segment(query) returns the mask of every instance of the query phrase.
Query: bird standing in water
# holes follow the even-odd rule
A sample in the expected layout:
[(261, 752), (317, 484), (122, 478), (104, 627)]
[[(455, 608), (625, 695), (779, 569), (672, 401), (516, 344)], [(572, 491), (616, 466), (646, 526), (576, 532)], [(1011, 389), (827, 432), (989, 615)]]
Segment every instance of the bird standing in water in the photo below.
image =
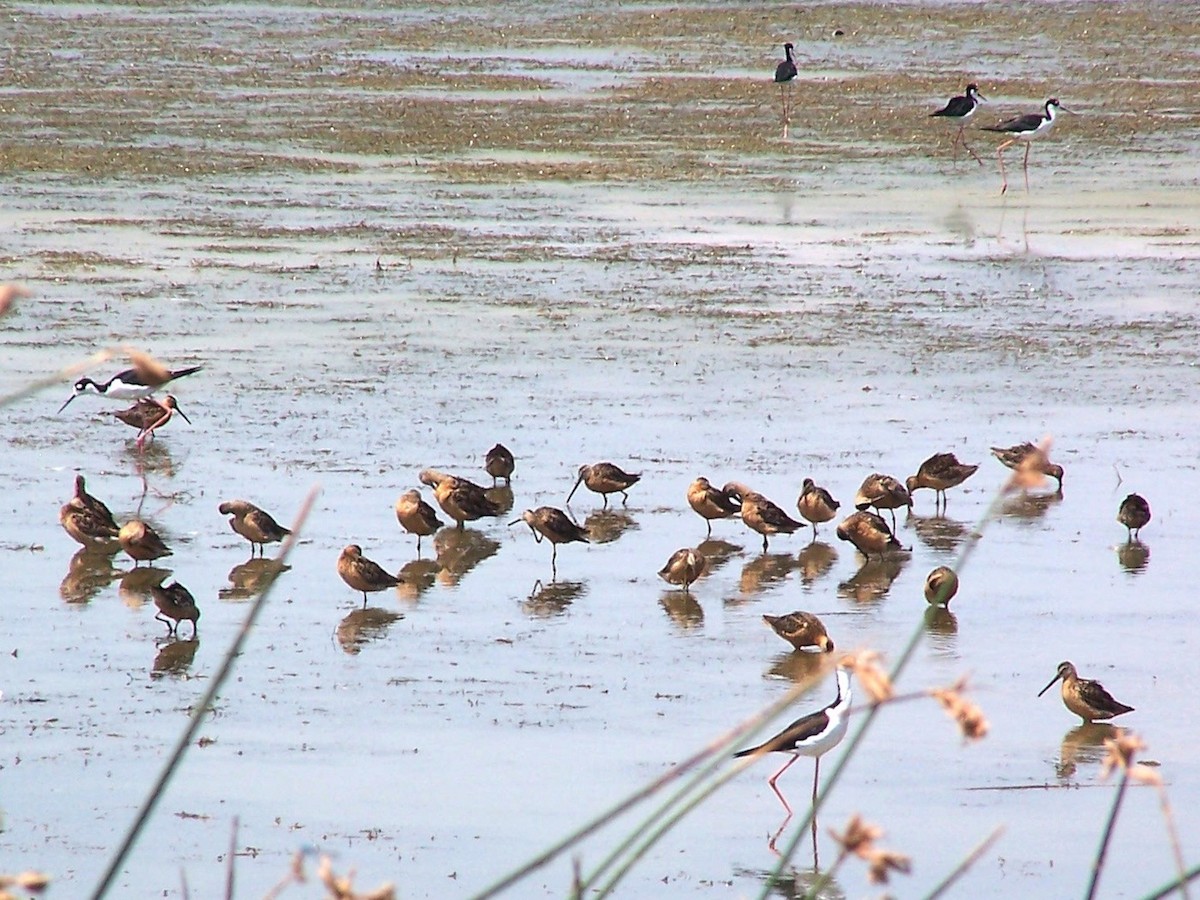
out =
[(260, 556), (264, 555), (266, 543), (281, 542), (291, 534), (290, 530), (281, 526), (266, 512), (250, 502), (241, 499), (223, 502), (219, 507), (219, 513), (233, 516), (229, 521), (232, 530), (243, 537), (251, 543), (253, 558), (256, 546)]
[(498, 443), (489, 450), (485, 457), (485, 471), (493, 477), (493, 487), (495, 487), (498, 479), (503, 478), (506, 485), (510, 484), (511, 476), (515, 468), (515, 459), (513, 455), (504, 445)]
[(825, 652), (832, 652), (835, 644), (828, 636), (825, 626), (816, 615), (802, 610), (780, 616), (762, 615), (763, 619), (774, 631), (777, 635), (792, 645), (795, 650), (816, 649)]
[(712, 530), (711, 523), (714, 519), (726, 518), (737, 515), (741, 506), (722, 490), (713, 487), (706, 477), (698, 477), (688, 486), (687, 499), (690, 507), (707, 522), (707, 536), (711, 537)]
[(525, 510), (519, 518), (510, 522), (510, 526), (523, 521), (528, 524), (538, 543), (544, 538), (552, 543), (552, 569), (556, 569), (557, 545), (561, 543), (579, 542), (590, 543), (587, 529), (578, 525), (561, 509), (545, 506), (532, 510)]
[(1085, 723), (1109, 719), (1133, 711), (1133, 707), (1128, 706), (1114, 699), (1098, 681), (1079, 678), (1075, 667), (1071, 662), (1065, 661), (1059, 664), (1055, 677), (1038, 693), (1039, 698), (1052, 686), (1061, 679), (1061, 694), (1064, 705), (1072, 712), (1080, 716)]
[(707, 558), (699, 551), (689, 548), (683, 548), (673, 553), (664, 566), (657, 574), (669, 584), (681, 585), (685, 593), (689, 592), (690, 585), (707, 571), (708, 563)]
[(952, 151), (956, 160), (957, 146), (959, 142), (982, 167), (983, 161), (965, 141), (965, 126), (967, 122), (976, 112), (980, 103), (986, 99), (980, 94), (976, 84), (972, 83), (967, 85), (964, 95), (956, 96), (950, 99), (943, 108), (930, 114), (930, 117), (942, 117), (958, 123), (959, 128), (952, 142)]
[(622, 493), (623, 505), (627, 503), (628, 498), (626, 490), (640, 480), (641, 473), (627, 473), (611, 462), (601, 462), (591, 465), (584, 465), (579, 468), (577, 480), (566, 500), (567, 505), (582, 482), (592, 492), (601, 494), (603, 498), (603, 508), (607, 508), (608, 494), (618, 492)]
[(401, 583), (401, 579), (390, 574), (375, 562), (363, 556), (361, 546), (352, 543), (344, 548), (337, 561), (337, 571), (344, 582), (354, 590), (363, 593), (363, 609), (367, 607), (367, 593), (382, 591)]
[(793, 44), (789, 42), (784, 44), (785, 59), (778, 63), (774, 75), (774, 82), (780, 86), (782, 109), (783, 131), (783, 137), (786, 141), (789, 132), (792, 82), (798, 74), (798, 69), (795, 62)]
[(1141, 496), (1135, 493), (1130, 493), (1122, 502), (1119, 509), (1117, 520), (1127, 527), (1128, 533), (1127, 542), (1131, 543), (1140, 540), (1140, 528), (1148, 524), (1151, 519), (1151, 511), (1148, 502)]

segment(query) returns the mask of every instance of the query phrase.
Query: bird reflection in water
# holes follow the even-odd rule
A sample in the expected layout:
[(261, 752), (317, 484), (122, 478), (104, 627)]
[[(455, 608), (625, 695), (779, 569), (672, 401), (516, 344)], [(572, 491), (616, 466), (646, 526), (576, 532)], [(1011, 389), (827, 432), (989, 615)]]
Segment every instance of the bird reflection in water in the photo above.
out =
[(735, 877), (751, 879), (769, 887), (771, 897), (778, 897), (784, 900), (846, 900), (846, 892), (834, 878), (832, 872), (823, 871), (815, 867), (804, 871), (788, 867), (777, 875), (771, 870), (739, 869), (734, 872)]
[(681, 590), (663, 591), (660, 600), (660, 605), (669, 618), (680, 630), (685, 632), (694, 630), (703, 626), (704, 620), (703, 608), (691, 593)]
[(892, 584), (900, 574), (910, 557), (908, 553), (890, 553), (868, 560), (851, 578), (838, 584), (838, 595), (861, 603), (876, 602), (888, 593)]
[(764, 553), (747, 562), (743, 567), (739, 583), (740, 592), (747, 597), (759, 593), (768, 587), (784, 580), (798, 565), (797, 559), (789, 554), (773, 553)]
[(60, 584), (60, 596), (66, 603), (86, 603), (118, 577), (118, 571), (114, 568), (111, 554), (93, 552), (84, 547), (76, 552), (69, 562), (68, 571)]
[(336, 638), (343, 651), (350, 655), (357, 655), (366, 643), (384, 636), (391, 624), (403, 617), (401, 613), (381, 608), (367, 607), (353, 610), (340, 621), (336, 629)]
[(924, 616), (924, 626), (933, 647), (940, 655), (957, 658), (956, 647), (956, 638), (958, 627), (956, 616), (945, 606), (935, 606), (931, 605), (926, 608)]
[(169, 478), (174, 477), (176, 471), (174, 462), (166, 442), (160, 442), (156, 441), (139, 448), (134, 441), (128, 441), (125, 446), (126, 453), (135, 459), (137, 474), (143, 478), (143, 487), (145, 487), (146, 475), (151, 473)]
[(497, 553), (501, 545), (479, 530), (447, 526), (434, 536), (434, 546), (437, 562), (441, 567), (437, 577), (444, 584), (452, 586), (457, 585), (462, 577), (481, 562)]
[(185, 640), (172, 636), (155, 642), (158, 649), (152, 665), (151, 678), (161, 678), (167, 676), (180, 677), (186, 675), (193, 662), (199, 646), (199, 639), (195, 637)]
[(550, 618), (562, 615), (573, 602), (583, 596), (586, 591), (585, 583), (579, 582), (553, 581), (546, 583), (539, 579), (534, 584), (529, 595), (521, 604), (524, 612), (532, 618)]
[(640, 528), (632, 515), (625, 511), (621, 511), (614, 508), (597, 510), (589, 514), (585, 519), (584, 526), (588, 533), (592, 543), (599, 544), (614, 542), (627, 531)]
[(422, 594), (435, 584), (437, 576), (441, 569), (440, 565), (436, 560), (418, 559), (405, 564), (398, 573), (402, 583), (396, 587), (396, 591), (400, 599), (412, 604), (416, 603)]
[(152, 588), (160, 586), (171, 574), (172, 570), (151, 566), (134, 568), (127, 571), (121, 576), (118, 586), (118, 592), (123, 603), (130, 608), (135, 609), (141, 608), (144, 604), (153, 600)]
[(799, 552), (797, 559), (802, 583), (807, 586), (812, 584), (818, 579), (829, 572), (838, 559), (838, 553), (834, 547), (824, 542), (815, 540)]
[(767, 671), (765, 677), (769, 679), (781, 679), (789, 681), (799, 686), (810, 687), (815, 685), (822, 679), (825, 669), (823, 654), (806, 652), (801, 650), (795, 650), (783, 653), (775, 657)]
[(484, 496), (493, 503), (499, 510), (498, 515), (506, 514), (512, 510), (514, 503), (514, 495), (511, 487), (505, 485), (484, 489)]
[(696, 549), (708, 559), (710, 573), (714, 571), (726, 563), (732, 558), (742, 552), (744, 548), (720, 539), (709, 539), (700, 543)]
[(1052, 509), (1062, 502), (1064, 493), (1060, 490), (1054, 493), (1044, 494), (1017, 493), (1007, 498), (1001, 508), (1001, 517), (1014, 519), (1021, 523), (1032, 524), (1044, 517)]
[(960, 545), (968, 536), (970, 529), (967, 524), (941, 515), (926, 516), (908, 513), (904, 526), (913, 528), (919, 540), (932, 550), (949, 554), (957, 552)]
[(1094, 722), (1080, 724), (1066, 732), (1061, 743), (1059, 761), (1055, 764), (1056, 774), (1059, 779), (1068, 779), (1074, 776), (1079, 765), (1100, 766), (1109, 753), (1104, 741), (1114, 740), (1125, 732), (1123, 728), (1107, 723)]
[(1128, 573), (1136, 575), (1145, 571), (1148, 566), (1150, 555), (1150, 548), (1140, 541), (1132, 541), (1117, 546), (1116, 551), (1119, 563)]
[(274, 580), (277, 576), (292, 568), (273, 558), (258, 557), (246, 561), (233, 567), (228, 574), (230, 586), (219, 589), (218, 597), (223, 600), (249, 600), (261, 594)]

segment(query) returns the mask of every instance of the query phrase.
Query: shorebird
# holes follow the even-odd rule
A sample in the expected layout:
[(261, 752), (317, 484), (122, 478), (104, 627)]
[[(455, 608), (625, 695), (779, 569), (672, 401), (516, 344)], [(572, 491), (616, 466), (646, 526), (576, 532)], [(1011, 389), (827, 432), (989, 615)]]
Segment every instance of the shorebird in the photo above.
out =
[(489, 450), (485, 457), (485, 471), (493, 477), (493, 486), (496, 487), (497, 479), (503, 478), (506, 485), (510, 484), (511, 476), (515, 468), (515, 460), (512, 453), (502, 444), (498, 443)]
[(924, 586), (924, 596), (928, 603), (932, 605), (948, 607), (951, 599), (956, 595), (959, 585), (958, 575), (950, 568), (946, 566), (939, 566), (931, 571), (926, 578)]
[(83, 377), (74, 383), (72, 396), (67, 399), (59, 410), (60, 414), (75, 398), (84, 394), (93, 393), (103, 397), (119, 400), (138, 400), (148, 397), (167, 383), (194, 373), (200, 370), (203, 366), (194, 366), (179, 370), (164, 370), (159, 376), (144, 369), (133, 368), (122, 371), (103, 383), (99, 383), (88, 377)]
[(961, 464), (953, 453), (937, 453), (925, 460), (920, 466), (916, 474), (906, 479), (906, 487), (910, 497), (920, 488), (935, 489), (935, 510), (939, 502), (944, 506), (946, 501), (946, 490), (962, 483), (977, 471), (979, 465)]
[(930, 117), (942, 117), (958, 123), (959, 128), (952, 142), (952, 152), (956, 158), (957, 144), (961, 144), (982, 167), (983, 161), (965, 141), (965, 126), (968, 120), (974, 115), (982, 101), (987, 100), (979, 92), (976, 84), (972, 83), (967, 85), (964, 95), (952, 97), (943, 108), (930, 114)]
[(1051, 98), (1044, 103), (1042, 113), (1030, 113), (1015, 117), (992, 126), (983, 126), (983, 130), (1005, 135), (1009, 138), (999, 145), (997, 154), (1002, 175), (1002, 195), (1007, 191), (1007, 178), (1004, 165), (1003, 152), (1014, 143), (1025, 142), (1025, 151), (1023, 164), (1026, 191), (1029, 191), (1028, 172), (1028, 161), (1032, 140), (1048, 132), (1053, 127), (1057, 111), (1071, 112), (1063, 106), (1057, 98)]
[(363, 594), (363, 609), (367, 606), (367, 593), (382, 591), (401, 583), (401, 579), (390, 574), (375, 562), (363, 556), (361, 546), (352, 543), (344, 548), (337, 561), (337, 570), (339, 575), (347, 585)]
[(291, 534), (290, 530), (279, 525), (270, 514), (248, 501), (238, 499), (221, 503), (218, 509), (221, 514), (233, 516), (228, 521), (233, 531), (245, 538), (251, 545), (253, 559), (256, 545), (260, 556), (265, 555), (265, 543), (281, 542)]
[(118, 537), (120, 532), (115, 524), (92, 509), (79, 506), (72, 501), (62, 506), (59, 513), (59, 521), (66, 532), (86, 549), (112, 553), (119, 549)]
[(803, 611), (796, 611), (782, 616), (762, 615), (763, 619), (774, 631), (777, 635), (789, 643), (797, 650), (812, 648), (828, 653), (834, 651), (834, 643), (828, 636), (825, 626), (816, 615)]
[(797, 501), (797, 507), (800, 515), (813, 526), (813, 540), (816, 541), (817, 525), (832, 520), (841, 504), (832, 498), (831, 494), (824, 488), (816, 485), (812, 478), (805, 478), (802, 484), (802, 490)]
[(855, 496), (854, 503), (856, 509), (865, 510), (873, 506), (877, 510), (887, 509), (891, 511), (892, 527), (896, 528), (895, 509), (899, 507), (912, 507), (912, 499), (907, 488), (894, 477), (877, 473), (873, 473), (865, 479)]
[(812, 798), (814, 808), (816, 803), (820, 757), (839, 744), (846, 734), (851, 700), (850, 676), (846, 669), (840, 667), (836, 670), (837, 684), (837, 696), (833, 703), (818, 711), (800, 718), (760, 745), (735, 753), (735, 758), (772, 752), (790, 753), (791, 758), (768, 779), (768, 783), (791, 816), (792, 809), (776, 784), (779, 777), (801, 756), (813, 757), (815, 761)]
[(703, 554), (696, 550), (689, 548), (682, 548), (673, 553), (658, 574), (663, 580), (670, 584), (682, 586), (684, 593), (689, 592), (690, 585), (707, 572), (708, 560)]
[(567, 505), (582, 482), (592, 492), (601, 494), (603, 498), (603, 506), (607, 507), (607, 498), (610, 493), (621, 492), (623, 499), (623, 506), (627, 501), (627, 489), (640, 480), (641, 473), (627, 473), (611, 462), (601, 462), (591, 465), (584, 465), (579, 468), (577, 480), (566, 500)]
[(176, 412), (190, 424), (190, 420), (179, 407), (174, 396), (168, 395), (161, 401), (147, 398), (139, 400), (132, 406), (124, 410), (109, 413), (126, 424), (139, 430), (137, 444), (140, 448), (148, 436), (152, 437), (154, 431), (166, 425)]
[(444, 524), (437, 516), (435, 510), (423, 500), (418, 490), (412, 489), (401, 495), (394, 504), (394, 510), (399, 524), (406, 531), (417, 536), (418, 558), (421, 551), (421, 540), (423, 536), (431, 536)]
[(459, 530), (463, 530), (465, 521), (473, 521), (486, 516), (495, 516), (500, 514), (500, 507), (486, 496), (484, 488), (464, 478), (439, 472), (435, 470), (427, 469), (420, 473), (419, 479), (422, 483), (433, 487), (435, 498), (445, 513), (456, 522)]
[(167, 586), (151, 585), (150, 589), (154, 603), (158, 610), (155, 618), (168, 626), (168, 635), (177, 635), (178, 625), (183, 621), (190, 621), (193, 626), (193, 637), (195, 639), (200, 613), (194, 598), (184, 586), (177, 582)]
[(1140, 539), (1140, 528), (1148, 524), (1151, 519), (1151, 511), (1148, 502), (1141, 496), (1135, 493), (1130, 493), (1122, 502), (1119, 509), (1117, 520), (1128, 528), (1128, 542), (1132, 542)]
[(563, 511), (553, 507), (543, 506), (533, 510), (525, 510), (520, 517), (509, 523), (510, 527), (523, 521), (528, 524), (538, 543), (544, 538), (552, 544), (552, 567), (556, 567), (557, 545), (561, 543), (579, 542), (590, 543), (587, 529), (578, 525)]
[(872, 554), (878, 556), (893, 548), (904, 549), (888, 527), (886, 522), (879, 515), (863, 510), (859, 510), (849, 516), (837, 527), (836, 532), (839, 539), (850, 542), (869, 560)]
[(74, 481), (74, 494), (68, 505), (91, 512), (96, 516), (115, 530), (119, 530), (116, 521), (108, 507), (101, 501), (87, 492), (85, 479), (82, 474), (76, 474)]
[(135, 562), (135, 569), (141, 561), (152, 561), (162, 557), (172, 555), (172, 551), (167, 547), (159, 535), (147, 524), (139, 520), (132, 520), (119, 528), (118, 539), (121, 547)]
[(687, 488), (687, 499), (690, 507), (706, 521), (707, 529), (707, 536), (711, 536), (711, 520), (735, 516), (740, 510), (740, 504), (736, 503), (723, 491), (713, 487), (706, 477), (698, 477)]
[(794, 57), (794, 46), (789, 42), (784, 44), (785, 59), (778, 63), (774, 75), (774, 82), (780, 86), (781, 95), (783, 126), (783, 138), (787, 139), (790, 121), (790, 106), (791, 82), (796, 78), (798, 71)]
[(1128, 706), (1115, 700), (1099, 682), (1080, 678), (1072, 662), (1065, 661), (1059, 664), (1055, 677), (1037, 695), (1041, 696), (1057, 681), (1062, 680), (1061, 694), (1064, 705), (1072, 712), (1081, 717), (1085, 723), (1108, 719), (1133, 711), (1133, 707)]
[(729, 482), (723, 488), (723, 492), (740, 502), (742, 520), (750, 528), (763, 536), (763, 553), (768, 551), (768, 536), (776, 534), (791, 534), (798, 529), (804, 527), (802, 523), (792, 519), (779, 507), (764, 496), (737, 482)]
[(991, 447), (992, 454), (1007, 467), (1019, 472), (1032, 470), (1056, 479), (1059, 493), (1061, 493), (1064, 473), (1062, 466), (1051, 463), (1043, 450), (1029, 441), (1006, 448)]

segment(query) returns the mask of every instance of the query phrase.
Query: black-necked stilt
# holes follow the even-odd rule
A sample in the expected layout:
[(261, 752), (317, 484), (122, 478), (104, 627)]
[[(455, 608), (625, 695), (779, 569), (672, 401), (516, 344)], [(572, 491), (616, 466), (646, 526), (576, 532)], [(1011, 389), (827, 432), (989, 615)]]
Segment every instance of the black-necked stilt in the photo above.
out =
[(1151, 519), (1151, 511), (1148, 502), (1140, 494), (1131, 493), (1120, 504), (1117, 520), (1128, 528), (1128, 541), (1132, 542), (1139, 539), (1140, 528), (1148, 524)]
[(75, 382), (72, 395), (59, 409), (60, 414), (75, 398), (84, 394), (93, 393), (100, 396), (122, 401), (146, 399), (157, 390), (170, 382), (199, 371), (203, 366), (194, 366), (179, 370), (164, 370), (160, 375), (143, 368), (133, 368), (122, 371), (103, 383), (98, 383), (87, 376)]
[(1057, 681), (1062, 680), (1061, 695), (1065, 706), (1088, 723), (1098, 720), (1110, 719), (1134, 710), (1133, 708), (1115, 700), (1099, 682), (1079, 678), (1073, 663), (1065, 661), (1059, 664), (1055, 677), (1038, 693), (1039, 698)]
[(1007, 179), (1003, 159), (1003, 152), (1017, 141), (1025, 142), (1026, 146), (1023, 163), (1026, 190), (1028, 191), (1028, 159), (1032, 140), (1048, 132), (1053, 126), (1057, 111), (1071, 112), (1063, 106), (1057, 98), (1051, 98), (1044, 103), (1043, 113), (1031, 113), (1012, 118), (993, 126), (983, 126), (983, 130), (1008, 135), (1008, 139), (999, 146), (997, 153), (1002, 176), (1002, 195), (1007, 191)]
[(1029, 441), (1006, 448), (992, 447), (990, 452), (1007, 467), (1019, 473), (1031, 472), (1055, 478), (1057, 483), (1057, 490), (1061, 494), (1064, 471), (1061, 466), (1050, 462), (1044, 450)]
[(337, 561), (337, 572), (346, 584), (363, 595), (363, 609), (367, 607), (367, 593), (382, 591), (400, 584), (402, 580), (386, 571), (375, 562), (363, 556), (361, 546), (352, 543), (344, 548)]
[(601, 494), (603, 499), (603, 507), (607, 507), (607, 498), (610, 493), (621, 492), (623, 499), (623, 505), (627, 503), (628, 497), (626, 491), (641, 479), (641, 473), (628, 473), (611, 462), (602, 462), (591, 465), (584, 465), (579, 468), (577, 480), (566, 500), (567, 505), (581, 483), (593, 492)]
[(798, 71), (794, 57), (794, 46), (789, 42), (784, 44), (785, 59), (779, 62), (775, 70), (774, 82), (780, 84), (783, 122), (783, 137), (787, 139), (790, 117), (790, 101), (791, 81), (796, 78)]
[(290, 535), (291, 531), (278, 524), (271, 515), (250, 502), (238, 499), (221, 503), (217, 510), (223, 515), (231, 515), (229, 522), (231, 529), (251, 543), (252, 559), (256, 548), (262, 556), (265, 552), (265, 544), (280, 542)]
[(790, 753), (791, 758), (767, 780), (790, 816), (793, 811), (775, 782), (801, 755), (815, 758), (812, 803), (816, 804), (820, 757), (840, 743), (846, 734), (851, 703), (850, 675), (845, 668), (839, 667), (836, 671), (838, 693), (835, 701), (823, 709), (800, 718), (760, 745), (736, 753), (735, 758), (770, 752)]
[(955, 137), (952, 141), (952, 150), (956, 157), (956, 146), (959, 142), (981, 166), (984, 162), (965, 141), (965, 126), (967, 122), (975, 113), (980, 103), (987, 99), (979, 92), (976, 84), (970, 83), (967, 87), (964, 95), (952, 97), (944, 107), (929, 116), (946, 118), (958, 123), (959, 127)]

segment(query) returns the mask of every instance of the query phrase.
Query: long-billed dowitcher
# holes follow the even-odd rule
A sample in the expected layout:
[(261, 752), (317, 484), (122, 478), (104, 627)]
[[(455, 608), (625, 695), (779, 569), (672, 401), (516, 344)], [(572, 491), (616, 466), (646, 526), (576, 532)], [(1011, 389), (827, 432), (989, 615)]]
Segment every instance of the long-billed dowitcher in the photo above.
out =
[(894, 536), (884, 520), (879, 515), (860, 509), (841, 522), (836, 530), (838, 538), (851, 543), (868, 559), (873, 555), (880, 556), (890, 549), (904, 549)]
[(233, 516), (228, 521), (233, 531), (240, 535), (251, 543), (253, 558), (256, 546), (260, 556), (265, 555), (265, 543), (281, 542), (291, 534), (290, 530), (278, 524), (271, 515), (248, 501), (237, 499), (221, 503), (218, 509), (221, 514)]
[(76, 474), (74, 481), (74, 491), (73, 496), (69, 504), (77, 508), (89, 511), (116, 530), (119, 528), (109, 508), (100, 500), (87, 492), (85, 478), (82, 474)]
[(1004, 134), (1009, 138), (999, 145), (997, 155), (1002, 176), (1002, 195), (1007, 191), (1007, 179), (1003, 154), (1006, 149), (1018, 142), (1026, 143), (1023, 164), (1026, 192), (1029, 188), (1028, 173), (1028, 162), (1032, 141), (1051, 130), (1058, 111), (1071, 112), (1056, 98), (1049, 98), (1043, 106), (1043, 112), (1026, 114), (1003, 121), (993, 126), (982, 126), (982, 130)]
[(768, 551), (768, 536), (776, 534), (791, 534), (803, 527), (803, 523), (793, 520), (777, 505), (761, 494), (738, 482), (728, 482), (722, 490), (740, 503), (742, 521), (750, 528), (763, 536), (763, 553)]
[(911, 497), (917, 489), (926, 488), (935, 490), (935, 509), (940, 503), (943, 507), (946, 502), (946, 490), (961, 484), (978, 470), (978, 465), (961, 464), (953, 453), (937, 453), (925, 460), (920, 466), (916, 474), (906, 479), (906, 488)]
[(954, 570), (946, 566), (939, 566), (929, 573), (924, 584), (924, 596), (928, 603), (932, 605), (948, 607), (951, 599), (956, 595), (959, 587), (959, 579)]
[(110, 413), (115, 417), (126, 424), (139, 430), (137, 442), (140, 448), (148, 437), (152, 438), (155, 431), (165, 426), (176, 412), (190, 424), (190, 420), (179, 407), (174, 395), (168, 395), (161, 401), (148, 398), (139, 400), (130, 408)]
[(817, 525), (831, 520), (835, 515), (840, 505), (825, 488), (816, 485), (812, 478), (805, 478), (802, 484), (802, 490), (797, 501), (797, 507), (800, 515), (812, 525), (814, 542), (817, 534)]
[(1057, 483), (1057, 491), (1061, 493), (1064, 471), (1061, 466), (1050, 462), (1045, 452), (1034, 443), (1024, 442), (1007, 448), (991, 447), (992, 454), (1007, 467), (1019, 472), (1032, 471), (1054, 478)]
[(607, 508), (608, 494), (618, 492), (622, 494), (623, 504), (628, 502), (627, 489), (640, 480), (641, 473), (627, 473), (611, 462), (602, 462), (591, 465), (584, 465), (579, 468), (577, 480), (566, 500), (567, 505), (582, 482), (592, 492), (601, 494), (603, 498), (603, 506)]
[(444, 524), (437, 516), (435, 511), (421, 496), (418, 490), (412, 489), (401, 495), (394, 504), (394, 509), (398, 522), (404, 530), (417, 536), (418, 557), (421, 551), (421, 540), (423, 536), (431, 536)]
[(1140, 494), (1130, 493), (1122, 502), (1119, 508), (1117, 519), (1120, 523), (1126, 526), (1128, 531), (1128, 541), (1132, 542), (1140, 538), (1139, 532), (1151, 519), (1151, 511), (1148, 502)]
[(176, 581), (170, 585), (150, 585), (150, 591), (158, 611), (155, 618), (168, 626), (168, 635), (177, 634), (178, 626), (182, 621), (190, 621), (193, 626), (193, 639), (196, 635), (200, 613), (195, 600), (186, 587)]
[(1134, 708), (1115, 700), (1098, 681), (1079, 678), (1075, 667), (1070, 661), (1060, 662), (1055, 677), (1038, 693), (1039, 698), (1052, 686), (1061, 679), (1061, 694), (1064, 705), (1072, 712), (1081, 717), (1085, 723), (1112, 718), (1134, 710)]
[(445, 513), (457, 523), (458, 529), (463, 529), (465, 522), (501, 514), (499, 506), (486, 496), (485, 489), (467, 479), (429, 469), (421, 471), (419, 478), (422, 483), (433, 487), (435, 498)]
[(877, 511), (888, 508), (891, 512), (893, 530), (896, 526), (895, 509), (901, 507), (912, 508), (912, 499), (906, 487), (892, 476), (878, 473), (873, 473), (864, 480), (855, 496), (854, 503), (857, 510), (865, 510), (873, 506)]
[(707, 572), (708, 566), (708, 561), (704, 555), (695, 549), (683, 548), (674, 552), (658, 574), (667, 583), (681, 586), (684, 592), (689, 592), (691, 584)]
[(835, 643), (828, 636), (825, 626), (817, 616), (812, 613), (804, 611), (796, 611), (791, 613), (779, 616), (765, 614), (761, 617), (774, 631), (778, 636), (792, 645), (796, 650), (815, 649), (825, 652), (833, 652)]
[(493, 486), (496, 486), (498, 478), (503, 478), (506, 485), (510, 484), (512, 474), (515, 468), (515, 460), (513, 454), (503, 445), (499, 443), (489, 450), (485, 457), (485, 471), (493, 477)]
[(344, 548), (337, 561), (337, 571), (344, 582), (354, 590), (363, 593), (363, 609), (367, 607), (367, 593), (382, 591), (401, 583), (401, 579), (390, 574), (375, 562), (363, 556), (361, 546), (352, 543)]
[(982, 167), (983, 161), (966, 142), (965, 135), (965, 126), (967, 122), (975, 113), (980, 103), (986, 99), (979, 91), (976, 84), (972, 83), (967, 85), (966, 89), (963, 95), (952, 97), (943, 108), (931, 113), (929, 117), (938, 117), (947, 119), (958, 124), (959, 128), (951, 144), (952, 152), (956, 161), (957, 144), (961, 144)]
[(849, 672), (843, 666), (836, 669), (837, 685), (837, 698), (825, 708), (798, 719), (760, 745), (737, 752), (735, 758), (772, 752), (788, 753), (792, 757), (767, 780), (789, 814), (793, 811), (775, 782), (801, 755), (815, 758), (812, 801), (815, 808), (819, 772), (819, 758), (840, 743), (846, 734), (852, 697)]
[(740, 512), (740, 504), (731, 499), (725, 492), (716, 488), (704, 477), (698, 477), (687, 488), (687, 499), (690, 507), (706, 521), (707, 535), (711, 536), (711, 520), (734, 516)]
[(137, 400), (148, 397), (160, 388), (170, 382), (201, 370), (202, 366), (194, 366), (179, 370), (164, 370), (157, 374), (149, 372), (142, 368), (133, 368), (122, 371), (105, 382), (99, 383), (88, 377), (81, 378), (75, 382), (72, 394), (57, 412), (62, 412), (75, 398), (89, 393), (116, 400)]
[(172, 552), (153, 528), (141, 520), (131, 520), (121, 527), (118, 534), (118, 540), (124, 552), (135, 561), (135, 569), (141, 561), (152, 561), (165, 556), (171, 556)]
[(115, 525), (93, 510), (69, 502), (60, 508), (59, 521), (66, 532), (86, 549), (112, 553), (118, 549), (119, 530)]
[(552, 567), (556, 567), (557, 545), (561, 543), (579, 542), (590, 543), (587, 529), (578, 525), (563, 511), (553, 507), (544, 506), (531, 510), (525, 510), (519, 518), (509, 522), (510, 526), (523, 521), (529, 526), (538, 544), (544, 538), (552, 544)]

